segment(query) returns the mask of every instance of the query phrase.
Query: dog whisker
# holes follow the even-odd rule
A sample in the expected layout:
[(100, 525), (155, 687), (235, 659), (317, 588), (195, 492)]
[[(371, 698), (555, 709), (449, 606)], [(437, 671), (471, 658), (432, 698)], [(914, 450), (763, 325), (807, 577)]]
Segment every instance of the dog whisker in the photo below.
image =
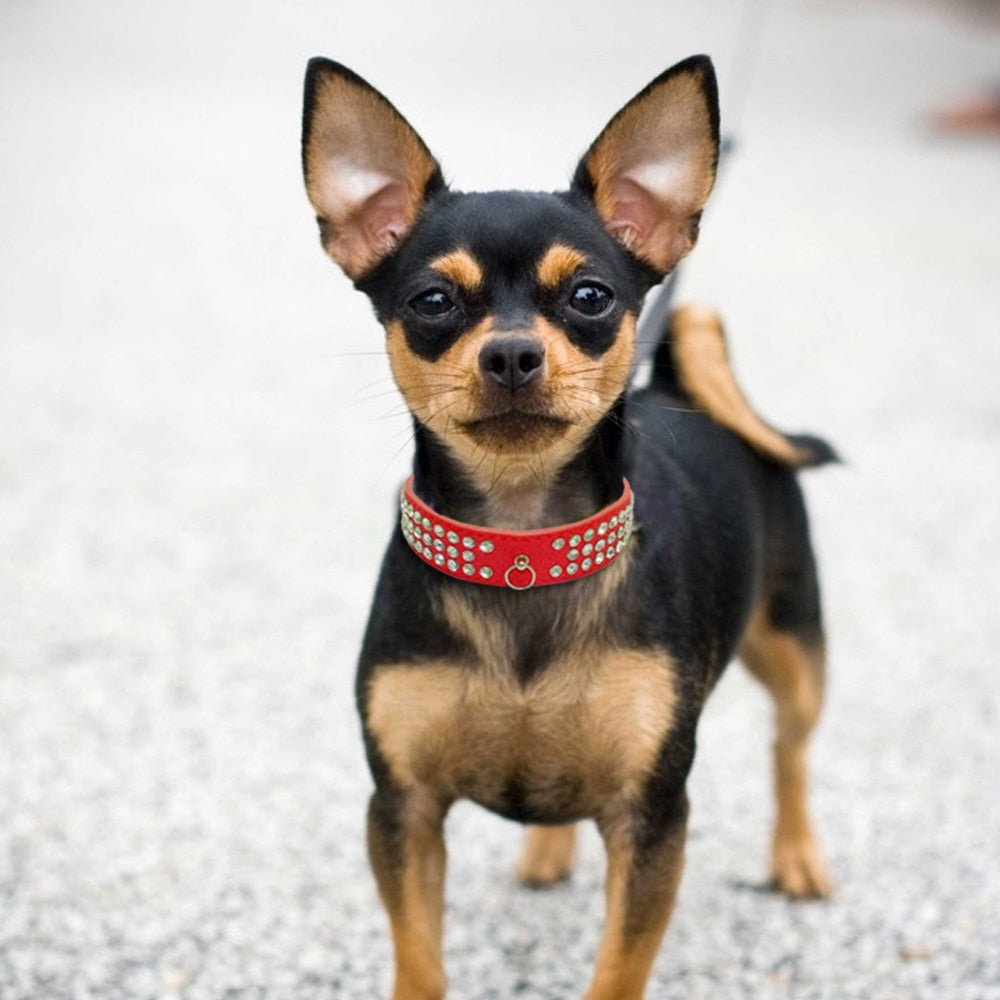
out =
[[(714, 179), (719, 150), (717, 88), (708, 57), (693, 57), (661, 74), (607, 124), (577, 166), (569, 192), (450, 192), (437, 161), (400, 113), (358, 75), (326, 59), (311, 60), (304, 93), (302, 163), (326, 252), (369, 298), (384, 326), (391, 381), (383, 377), (355, 391), (355, 400), (392, 408), (384, 419), (411, 418), (391, 463), (411, 447), (415, 471), (446, 509), (407, 500), (383, 566), (367, 625), (356, 679), (365, 745), (375, 784), (367, 825), (369, 855), (396, 941), (396, 995), (443, 998), (442, 901), (445, 815), (456, 798), (467, 797), (534, 828), (518, 870), (523, 882), (549, 884), (569, 874), (573, 851), (571, 821), (598, 818), (608, 852), (605, 929), (589, 996), (640, 997), (677, 892), (687, 810), (685, 779), (692, 762), (697, 713), (734, 651), (772, 692), (780, 724), (773, 877), (789, 894), (822, 896), (828, 888), (806, 813), (803, 752), (820, 707), (824, 649), (815, 575), (801, 496), (791, 469), (739, 460), (717, 387), (694, 393), (707, 411), (685, 420), (671, 414), (697, 412), (661, 379), (632, 391), (634, 358), (669, 351), (681, 386), (698, 366), (665, 326), (655, 344), (635, 331), (644, 291), (690, 249)], [(711, 364), (724, 363), (721, 323), (705, 309), (673, 314), (678, 338), (688, 322), (717, 335)], [(628, 477), (643, 525), (635, 536), (629, 489), (607, 508), (592, 510), (611, 473)], [(506, 529), (524, 523), (553, 525), (524, 535)], [(377, 352), (360, 350), (332, 356), (368, 359)]]

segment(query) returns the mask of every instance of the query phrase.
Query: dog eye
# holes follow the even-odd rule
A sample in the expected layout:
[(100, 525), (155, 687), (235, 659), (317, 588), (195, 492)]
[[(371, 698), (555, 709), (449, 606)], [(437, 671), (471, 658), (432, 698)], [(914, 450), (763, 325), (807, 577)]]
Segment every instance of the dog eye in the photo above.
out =
[(610, 289), (596, 282), (585, 282), (576, 286), (571, 293), (569, 302), (572, 308), (583, 315), (590, 317), (600, 316), (610, 308), (614, 300), (614, 294)]
[(440, 289), (430, 289), (420, 293), (409, 300), (408, 305), (418, 316), (428, 319), (438, 318), (446, 315), (455, 309), (455, 304), (447, 293)]

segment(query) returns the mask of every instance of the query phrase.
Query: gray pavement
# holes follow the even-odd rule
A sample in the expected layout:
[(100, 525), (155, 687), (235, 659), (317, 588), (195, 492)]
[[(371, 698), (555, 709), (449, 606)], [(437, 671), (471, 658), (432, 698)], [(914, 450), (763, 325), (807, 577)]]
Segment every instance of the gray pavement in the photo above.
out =
[[(649, 991), (652, 999), (989, 1000), (1000, 998), (1000, 538), (997, 497), (1000, 490), (1000, 142), (935, 138), (922, 125), (924, 110), (1000, 75), (1000, 25), (981, 20), (986, 5), (772, 0), (745, 8), (734, 0), (562, 4), (244, 3), (147, 5), (10, 1), (0, 7), (0, 992), (1, 1000), (295, 1000), (385, 996), (390, 973), (388, 939), (362, 850), (362, 817), (369, 788), (351, 702), (353, 659), (408, 448), (408, 424), (389, 382), (368, 306), (320, 255), (297, 171), (299, 85), (305, 58), (320, 52), (350, 63), (388, 93), (421, 130), (458, 186), (558, 187), (607, 116), (665, 66), (695, 50), (713, 53), (740, 140), (683, 280), (683, 293), (718, 303), (728, 320), (736, 363), (753, 399), (777, 424), (829, 435), (849, 464), (807, 477), (826, 589), (832, 656), (829, 707), (815, 748), (815, 809), (839, 893), (830, 903), (794, 905), (762, 893), (769, 813), (768, 708), (756, 686), (734, 668), (709, 704), (692, 786), (693, 825), (682, 897)], [(451, 817), (447, 957), (455, 998), (564, 998), (582, 994), (599, 931), (602, 861), (597, 835), (587, 831), (575, 879), (548, 894), (519, 889), (511, 877), (520, 832), (512, 825), (463, 805)]]

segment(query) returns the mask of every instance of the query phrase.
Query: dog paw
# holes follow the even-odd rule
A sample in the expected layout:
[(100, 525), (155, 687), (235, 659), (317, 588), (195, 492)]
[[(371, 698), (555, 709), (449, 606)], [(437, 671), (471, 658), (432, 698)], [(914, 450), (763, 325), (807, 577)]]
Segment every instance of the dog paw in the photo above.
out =
[(555, 827), (529, 827), (526, 834), (521, 856), (516, 869), (517, 878), (525, 886), (541, 888), (567, 879), (571, 873), (574, 856), (574, 827), (570, 825)]
[(819, 849), (812, 838), (781, 841), (775, 844), (772, 860), (771, 885), (775, 890), (795, 899), (823, 899), (831, 896), (832, 888)]

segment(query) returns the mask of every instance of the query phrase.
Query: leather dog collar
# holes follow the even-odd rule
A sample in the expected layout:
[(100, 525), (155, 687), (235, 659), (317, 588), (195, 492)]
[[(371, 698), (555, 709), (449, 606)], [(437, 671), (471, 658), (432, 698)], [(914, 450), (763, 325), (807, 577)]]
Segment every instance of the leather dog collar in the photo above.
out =
[(595, 573), (615, 560), (625, 547), (633, 531), (633, 494), (625, 478), (621, 497), (589, 518), (568, 525), (534, 530), (499, 530), (460, 522), (437, 513), (414, 493), (412, 475), (403, 488), (400, 498), (402, 532), (409, 546), (424, 562), (445, 574), (458, 580), (519, 590), (575, 580)]

